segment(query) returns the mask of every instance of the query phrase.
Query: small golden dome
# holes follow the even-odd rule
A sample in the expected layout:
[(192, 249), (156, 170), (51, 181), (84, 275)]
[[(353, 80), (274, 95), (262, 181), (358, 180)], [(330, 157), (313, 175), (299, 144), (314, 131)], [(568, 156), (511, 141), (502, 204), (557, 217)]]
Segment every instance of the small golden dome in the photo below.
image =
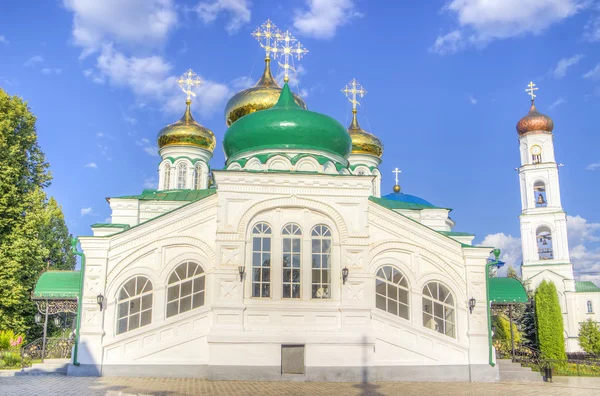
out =
[(522, 135), (531, 132), (551, 133), (554, 127), (553, 120), (549, 117), (543, 114), (538, 112), (533, 102), (532, 104), (529, 113), (519, 121), (516, 128), (519, 134)]
[(186, 100), (186, 110), (181, 119), (174, 123), (167, 126), (160, 131), (157, 138), (159, 148), (173, 145), (196, 146), (211, 152), (215, 149), (216, 139), (212, 131), (196, 122), (192, 116), (190, 106), (192, 101)]
[(361, 128), (357, 120), (357, 110), (353, 109), (353, 120), (348, 128), (348, 132), (352, 140), (352, 149), (351, 154), (363, 154), (375, 156), (381, 158), (383, 151), (383, 144), (377, 137)]
[(399, 193), (401, 191), (401, 187), (398, 185), (394, 185), (393, 190), (395, 193)]
[[(270, 108), (277, 103), (281, 93), (281, 89), (271, 74), (270, 61), (268, 57), (265, 61), (265, 68), (263, 74), (258, 82), (252, 87), (241, 91), (234, 95), (228, 102), (226, 106), (225, 113), (226, 125), (229, 126), (242, 117), (254, 112)], [(304, 109), (307, 109), (306, 104), (300, 96), (293, 94), (295, 102)]]

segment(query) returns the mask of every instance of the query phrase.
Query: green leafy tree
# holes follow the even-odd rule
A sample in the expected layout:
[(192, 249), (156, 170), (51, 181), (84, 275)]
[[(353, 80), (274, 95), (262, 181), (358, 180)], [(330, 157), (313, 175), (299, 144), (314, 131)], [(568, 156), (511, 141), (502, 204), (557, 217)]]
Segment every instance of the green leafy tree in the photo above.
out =
[[(492, 318), (492, 322), (494, 327), (494, 335), (493, 339), (500, 341), (511, 341), (510, 321), (508, 317), (501, 313), (502, 314), (498, 314)], [(513, 326), (514, 342), (518, 344), (521, 340), (521, 334), (513, 320), (512, 328)]]
[(40, 332), (39, 327), (34, 325), (33, 316), (36, 311), (30, 296), (36, 281), (42, 271), (46, 269), (49, 263), (54, 267), (61, 269), (74, 268), (75, 259), (68, 249), (68, 234), (61, 209), (53, 198), (48, 202), (43, 189), (49, 185), (51, 178), (45, 158), (37, 142), (37, 134), (35, 126), (36, 118), (20, 98), (8, 95), (4, 90), (0, 89), (0, 330), (12, 330), (16, 332), (26, 332), (30, 340)]
[(538, 287), (535, 293), (535, 299), (536, 321), (538, 344), (541, 352), (546, 359), (559, 360), (566, 360), (564, 340), (564, 328), (562, 315), (555, 285), (553, 283), (544, 280)]
[(581, 324), (579, 334), (579, 345), (585, 352), (600, 355), (600, 324), (599, 324), (591, 319), (589, 319)]

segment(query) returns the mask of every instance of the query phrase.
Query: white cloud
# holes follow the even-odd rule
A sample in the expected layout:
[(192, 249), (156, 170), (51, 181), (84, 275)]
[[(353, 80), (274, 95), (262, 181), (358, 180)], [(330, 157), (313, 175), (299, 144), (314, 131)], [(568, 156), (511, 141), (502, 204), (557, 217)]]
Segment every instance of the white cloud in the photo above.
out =
[(177, 14), (172, 0), (80, 0), (63, 0), (63, 6), (74, 13), (73, 28), (72, 34), (75, 44), (83, 48), (82, 58), (99, 50), (104, 42), (112, 42), (134, 46), (159, 46), (164, 42), (170, 31), (177, 23)]
[(140, 140), (136, 141), (136, 144), (141, 147), (148, 155), (153, 156), (158, 156), (158, 146), (151, 143), (148, 139), (144, 138)]
[(505, 262), (506, 264), (498, 270), (498, 276), (506, 276), (507, 267), (512, 267), (520, 273), (520, 268), (522, 260), (522, 249), (521, 240), (519, 237), (515, 237), (501, 233), (497, 233), (495, 234), (491, 234), (486, 236), (479, 246), (484, 246), (501, 249), (501, 254), (499, 258), (500, 260)]
[(136, 118), (129, 116), (128, 115), (123, 113), (122, 116), (123, 120), (132, 126), (135, 126), (137, 123), (138, 122)]
[(257, 80), (249, 76), (243, 76), (237, 78), (233, 80), (230, 84), (233, 89), (237, 91), (246, 89), (255, 85)]
[(7, 38), (3, 35), (0, 35), (0, 44), (8, 45), (9, 43), (8, 39), (5, 39)]
[(600, 285), (600, 223), (589, 223), (586, 219), (579, 216), (567, 216), (567, 228), (571, 258), (576, 276), (580, 280), (590, 280), (595, 282)]
[(534, 1), (512, 0), (493, 1), (487, 0), (451, 0), (442, 10), (451, 13), (456, 19), (459, 29), (445, 35), (439, 36), (430, 50), (434, 52), (442, 54), (455, 52), (469, 45), (483, 47), (493, 40), (510, 38), (530, 34), (540, 34), (553, 24), (572, 16), (590, 4), (587, 0), (538, 0)]
[(83, 167), (88, 168), (97, 169), (98, 167), (96, 163), (95, 162), (92, 162), (88, 163)]
[(157, 189), (158, 187), (158, 180), (155, 178), (157, 177), (148, 177), (150, 178), (145, 178), (144, 181), (143, 187), (146, 189)]
[(566, 75), (568, 68), (577, 64), (584, 56), (581, 54), (577, 54), (569, 58), (560, 59), (552, 73), (554, 77), (558, 79), (562, 78)]
[(600, 3), (598, 3), (595, 10), (596, 11), (587, 23), (584, 28), (584, 38), (589, 41), (592, 42), (600, 41)]
[(363, 15), (355, 10), (354, 0), (307, 0), (309, 10), (296, 10), (293, 24), (295, 29), (301, 34), (321, 39), (330, 39), (334, 37), (338, 28), (356, 18)]
[(562, 104), (566, 103), (566, 100), (564, 98), (560, 97), (552, 103), (549, 107), (551, 110)]
[(84, 216), (91, 215), (93, 213), (93, 209), (90, 207), (86, 207), (88, 208), (82, 208), (80, 211), (80, 213), (82, 217)]
[(235, 34), (245, 24), (249, 22), (251, 17), (250, 4), (249, 0), (214, 0), (200, 2), (195, 8), (196, 11), (200, 19), (206, 24), (214, 22), (221, 13), (227, 14), (229, 16), (229, 20), (225, 26), (226, 30), (229, 34)]
[(42, 63), (44, 62), (44, 58), (41, 56), (39, 54), (28, 59), (24, 64), (25, 67), (33, 67), (40, 63)]
[(41, 70), (42, 74), (48, 75), (50, 74), (54, 74), (58, 75), (62, 73), (62, 69), (60, 68), (44, 68)]
[(475, 105), (478, 103), (478, 100), (471, 95), (469, 95), (469, 100), (470, 104)]
[(592, 171), (598, 169), (600, 169), (600, 163), (590, 163), (586, 168), (586, 170), (590, 170)]
[(600, 63), (598, 63), (595, 67), (583, 75), (583, 77), (587, 79), (591, 79), (595, 80), (600, 79)]

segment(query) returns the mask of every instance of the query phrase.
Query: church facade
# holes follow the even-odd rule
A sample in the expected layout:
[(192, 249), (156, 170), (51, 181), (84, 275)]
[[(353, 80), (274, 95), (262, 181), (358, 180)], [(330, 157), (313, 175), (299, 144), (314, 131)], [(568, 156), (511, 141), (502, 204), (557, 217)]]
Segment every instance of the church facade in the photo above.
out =
[(391, 194), (382, 194), (379, 168), (384, 146), (376, 136), (359, 127), (356, 100), (366, 93), (354, 79), (344, 90), (353, 105), (353, 119), (348, 129), (328, 116), (307, 110), (304, 101), (290, 91), (287, 81), (281, 88), (271, 76), (269, 56), (258, 85), (240, 92), (229, 101), (226, 111), (227, 130), (222, 143), (227, 162), (222, 169), (211, 168), (209, 162), (217, 145), (214, 134), (194, 120), (190, 108), (191, 88), (197, 82), (191, 70), (180, 79), (188, 98), (183, 118), (159, 132), (159, 189), (109, 199), (112, 223), (92, 225), (93, 236), (79, 238), (86, 258), (77, 366), (69, 367), (72, 375), (119, 375), (180, 376), (225, 379), (358, 381), (366, 380), (409, 381), (491, 381), (499, 379), (491, 345), (486, 289), (486, 267), (492, 248), (472, 246), (473, 234), (455, 232), (449, 209), (402, 192), (397, 184)]

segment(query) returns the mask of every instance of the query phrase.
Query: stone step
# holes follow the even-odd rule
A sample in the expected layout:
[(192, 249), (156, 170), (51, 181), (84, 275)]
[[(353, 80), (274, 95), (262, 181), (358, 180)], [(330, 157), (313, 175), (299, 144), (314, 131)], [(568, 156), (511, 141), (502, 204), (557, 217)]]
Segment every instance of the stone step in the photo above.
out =
[(68, 359), (46, 359), (44, 363), (36, 363), (31, 366), (20, 371), (15, 373), (14, 376), (35, 375), (67, 375), (67, 370), (70, 360)]
[(529, 367), (523, 367), (518, 363), (514, 363), (508, 359), (500, 359), (496, 362), (498, 363), (500, 378), (501, 381), (516, 381), (520, 382), (525, 381), (530, 381), (537, 382), (544, 381), (540, 373), (536, 371), (534, 371)]

